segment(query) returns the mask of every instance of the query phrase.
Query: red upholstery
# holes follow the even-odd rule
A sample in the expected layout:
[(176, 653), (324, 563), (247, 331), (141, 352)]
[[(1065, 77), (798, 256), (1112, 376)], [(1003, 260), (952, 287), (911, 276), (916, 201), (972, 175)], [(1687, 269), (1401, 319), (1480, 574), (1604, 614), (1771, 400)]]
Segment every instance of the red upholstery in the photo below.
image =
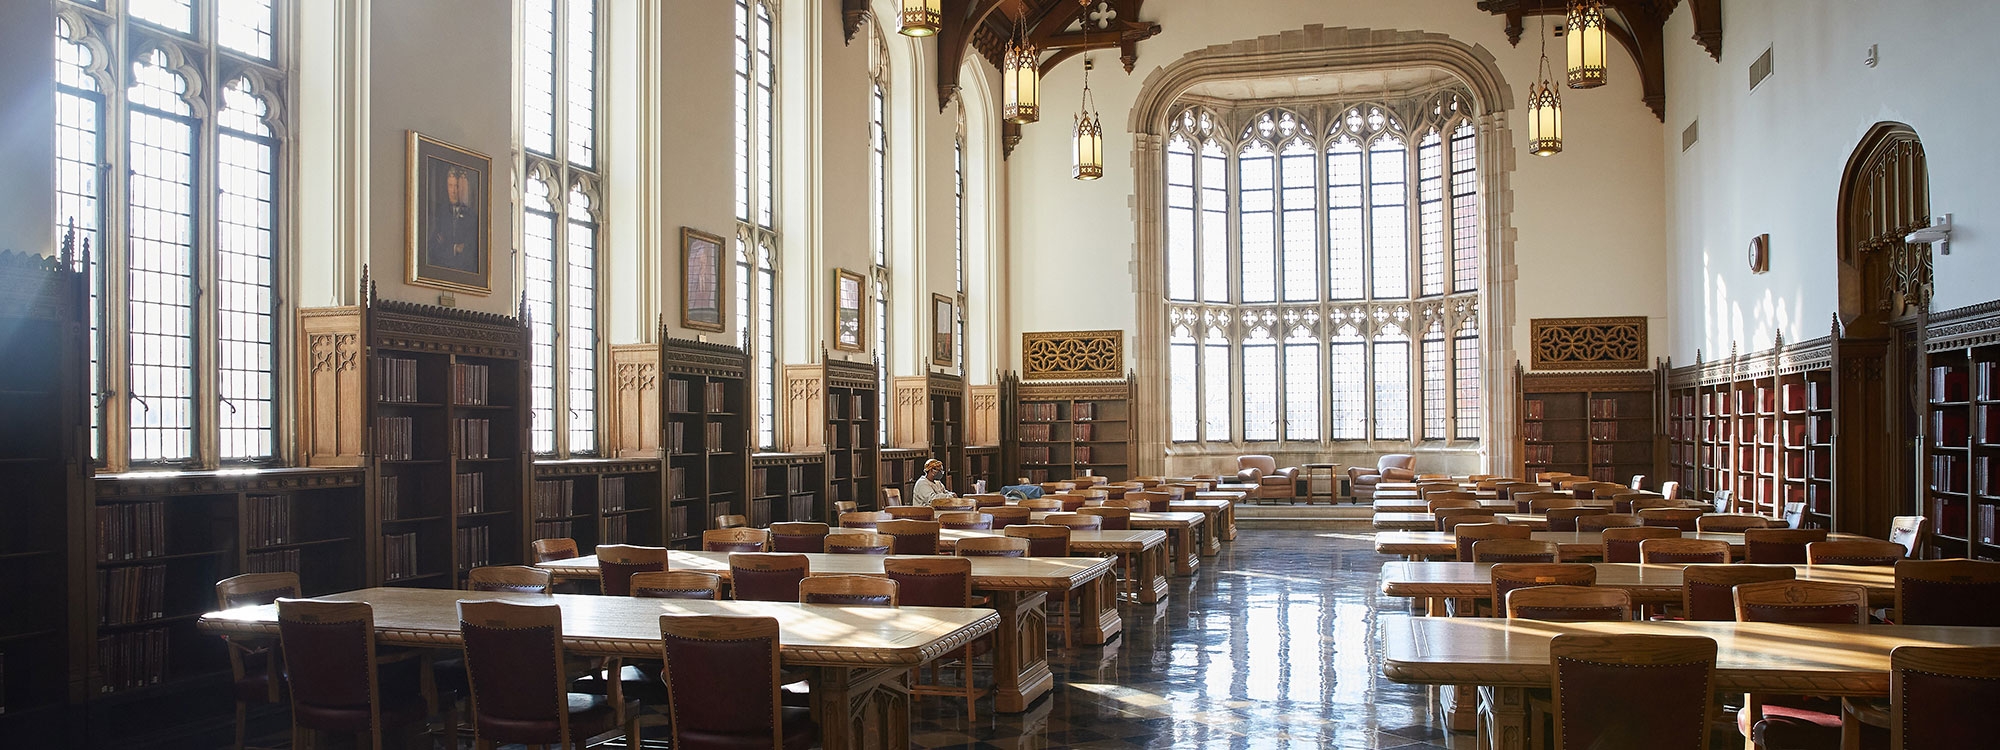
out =
[[(1607, 533), (1603, 540), (1604, 551), (1603, 560), (1608, 563), (1641, 563), (1640, 545), (1646, 538), (1667, 538), (1680, 536), (1678, 529), (1667, 529), (1660, 527), (1620, 527), (1620, 533), (1616, 534)], [(1653, 536), (1648, 533), (1662, 533), (1658, 536)]]
[[(1036, 525), (1036, 528), (1047, 529), (1051, 528), (1062, 529), (1064, 533), (1045, 537), (1036, 537), (1018, 536), (1028, 543), (1027, 557), (1063, 557), (1068, 556), (1068, 542), (1069, 536), (1067, 528), (1058, 526)], [(1017, 524), (1013, 528), (1018, 528), (1025, 525)]]
[(964, 572), (955, 574), (945, 573), (914, 573), (885, 568), (886, 576), (898, 583), (898, 595), (901, 606), (969, 607), (970, 568), (969, 564)]
[[(1938, 673), (1897, 663), (1894, 674), (1901, 690), (1893, 698), (1893, 706), (1902, 727), (1901, 750), (1982, 750), (1993, 747), (2000, 732), (2000, 713), (1993, 709), (2000, 704), (2000, 677)], [(1983, 652), (1990, 664), (1995, 648), (1962, 649)], [(1932, 649), (1910, 649), (1914, 651), (1928, 651)], [(1892, 664), (1897, 657), (1892, 652)]]
[(1745, 621), (1758, 622), (1774, 622), (1808, 624), (1855, 624), (1859, 615), (1855, 606), (1847, 605), (1827, 604), (1809, 605), (1746, 604), (1741, 609), (1741, 616)]
[(1566, 607), (1519, 606), (1510, 611), (1512, 615), (1521, 619), (1566, 622), (1606, 621), (1615, 622), (1625, 620), (1626, 610), (1616, 607), (1590, 607), (1570, 606)]
[(1720, 564), (1728, 562), (1728, 553), (1670, 552), (1654, 552), (1647, 561), (1653, 564)]
[(912, 555), (936, 555), (938, 551), (938, 543), (942, 524), (933, 520), (896, 520), (878, 524), (878, 532), (892, 536), (891, 554)]
[[(383, 729), (424, 721), (427, 712), (420, 685), (422, 662), (406, 659), (377, 667), (372, 612), (367, 604), (343, 603), (329, 607), (328, 603), (306, 600), (278, 599), (280, 641), (287, 655), (288, 676), (293, 695), (293, 716), (295, 724), (314, 730), (348, 733), (371, 732), (371, 697), (377, 698)], [(362, 612), (358, 619), (324, 612)]]
[(799, 534), (774, 534), (772, 538), (774, 552), (788, 553), (819, 553), (824, 551), (824, 545), (825, 533), (811, 535)]
[(678, 750), (740, 750), (772, 748), (775, 736), (786, 750), (809, 748), (819, 734), (808, 709), (778, 708), (777, 666), (778, 658), (777, 624), (769, 618), (728, 618), (759, 622), (769, 634), (724, 639), (688, 637), (672, 632), (668, 622), (679, 618), (663, 615), (664, 680), (667, 684), (672, 716), (672, 745)]
[(809, 604), (852, 606), (890, 606), (896, 602), (887, 594), (831, 593), (810, 593), (802, 596), (801, 603)]
[(1803, 564), (1807, 562), (1806, 543), (1826, 540), (1827, 532), (1822, 529), (1745, 529), (1744, 534), (1744, 562), (1755, 564)]
[[(503, 744), (554, 744), (566, 741), (578, 743), (615, 725), (618, 712), (601, 696), (570, 693), (562, 685), (559, 613), (550, 625), (526, 627), (493, 627), (467, 619), (462, 603), (460, 626), (475, 711), (473, 721), (479, 740)], [(512, 608), (521, 606), (485, 601), (481, 607)], [(569, 723), (568, 737), (563, 736), (564, 713)]]
[(1907, 625), (1951, 625), (1993, 627), (2000, 626), (2000, 583), (1969, 583), (1903, 578), (1898, 581), (1899, 601), (1896, 623)]
[(1492, 598), (1498, 608), (1503, 609), (1509, 592), (1522, 588), (1549, 585), (1589, 586), (1594, 585), (1597, 570), (1589, 564), (1573, 563), (1557, 563), (1553, 564), (1498, 564), (1491, 568)]
[(1552, 658), (1560, 693), (1556, 696), (1561, 717), (1559, 746), (1570, 748), (1618, 748), (1622, 750), (1662, 750), (1706, 747), (1707, 715), (1713, 659), (1705, 661), (1676, 664), (1620, 664), (1561, 657)]
[(1703, 621), (1734, 621), (1735, 615), (1733, 585), (1683, 581), (1688, 605), (1684, 613), (1685, 619)]
[(797, 602), (799, 598), (798, 584), (809, 574), (809, 565), (802, 555), (771, 553), (733, 553), (730, 558), (733, 599), (744, 601), (764, 601)]
[(704, 552), (759, 552), (764, 551), (763, 543), (740, 541), (734, 542), (712, 541), (705, 541), (703, 545)]
[(1609, 509), (1589, 507), (1580, 508), (1554, 508), (1547, 511), (1545, 515), (1549, 531), (1577, 531), (1577, 517), (1585, 515), (1602, 515), (1610, 513)]

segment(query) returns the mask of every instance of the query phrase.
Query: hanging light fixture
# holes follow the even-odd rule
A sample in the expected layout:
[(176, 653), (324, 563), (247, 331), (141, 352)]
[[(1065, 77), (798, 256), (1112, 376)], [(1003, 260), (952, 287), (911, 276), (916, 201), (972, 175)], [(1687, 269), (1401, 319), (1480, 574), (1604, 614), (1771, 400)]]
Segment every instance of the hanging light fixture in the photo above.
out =
[(905, 36), (918, 37), (932, 36), (940, 32), (942, 19), (941, 8), (941, 0), (901, 0), (900, 27), (898, 32)]
[(1568, 7), (1566, 39), (1568, 87), (1575, 89), (1584, 89), (1602, 86), (1607, 82), (1606, 50), (1606, 17), (1601, 0), (1571, 0)]
[(1552, 83), (1551, 69), (1546, 53), (1547, 30), (1545, 19), (1542, 24), (1542, 53), (1540, 63), (1540, 80), (1530, 86), (1529, 107), (1530, 112), (1529, 127), (1530, 153), (1539, 156), (1550, 156), (1562, 152), (1562, 120), (1560, 100)]
[(1003, 63), (1003, 86), (1004, 94), (1003, 117), (1018, 124), (1034, 123), (1039, 120), (1039, 51), (1029, 42), (1023, 25), (1027, 11), (1024, 5), (1021, 10), (1021, 20), (1017, 20), (1016, 39), (1010, 40)]
[(1089, 73), (1094, 67), (1094, 61), (1087, 56), (1084, 65), (1084, 83), (1079, 112), (1075, 119), (1074, 132), (1074, 156), (1072, 177), (1077, 180), (1096, 180), (1103, 176), (1103, 130), (1100, 118), (1094, 107), (1094, 101), (1088, 79)]

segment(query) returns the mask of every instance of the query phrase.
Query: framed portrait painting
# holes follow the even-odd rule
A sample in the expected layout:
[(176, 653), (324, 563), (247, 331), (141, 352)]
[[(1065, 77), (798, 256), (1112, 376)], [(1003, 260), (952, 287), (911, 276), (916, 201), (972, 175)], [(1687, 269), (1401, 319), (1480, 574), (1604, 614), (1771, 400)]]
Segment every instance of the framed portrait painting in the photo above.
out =
[(954, 303), (952, 298), (941, 294), (933, 294), (933, 326), (931, 364), (938, 366), (948, 367), (954, 364), (956, 354)]
[(860, 352), (866, 349), (865, 332), (867, 328), (865, 316), (865, 276), (843, 269), (835, 269), (834, 284), (834, 334), (833, 348), (840, 351)]
[(724, 330), (725, 313), (724, 309), (723, 276), (725, 265), (723, 240), (718, 236), (702, 232), (689, 227), (682, 227), (682, 326), (693, 329), (718, 332)]
[(492, 255), (490, 242), (491, 160), (485, 155), (410, 131), (407, 157), (408, 267), (410, 283), (484, 295), (491, 292)]

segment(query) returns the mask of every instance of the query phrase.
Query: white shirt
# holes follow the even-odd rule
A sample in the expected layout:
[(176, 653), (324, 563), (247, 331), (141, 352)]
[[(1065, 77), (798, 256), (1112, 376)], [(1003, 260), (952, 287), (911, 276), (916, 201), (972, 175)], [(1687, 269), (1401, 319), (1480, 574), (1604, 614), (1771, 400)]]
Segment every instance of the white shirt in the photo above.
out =
[(934, 499), (940, 497), (953, 497), (953, 493), (941, 482), (931, 480), (927, 475), (916, 480), (912, 487), (911, 499), (913, 505), (927, 506), (931, 504)]

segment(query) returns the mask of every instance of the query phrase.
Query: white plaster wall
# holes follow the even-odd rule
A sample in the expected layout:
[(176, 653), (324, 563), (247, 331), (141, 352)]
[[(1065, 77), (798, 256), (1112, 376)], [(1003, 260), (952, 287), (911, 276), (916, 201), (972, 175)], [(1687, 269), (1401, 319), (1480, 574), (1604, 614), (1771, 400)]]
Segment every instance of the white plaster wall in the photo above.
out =
[[(1091, 86), (1106, 125), (1106, 176), (1095, 182), (1072, 181), (1069, 129), (1080, 96), (1082, 65), (1075, 59), (1054, 70), (1042, 85), (1043, 121), (1030, 125), (1008, 164), (1012, 290), (1007, 366), (1018, 367), (1018, 333), (1040, 330), (1135, 329), (1132, 140), (1127, 118), (1143, 80), (1154, 69), (1204, 47), (1270, 35), (1311, 25), (1441, 33), (1492, 52), (1518, 106), (1508, 116), (1516, 137), (1525, 141), (1525, 89), (1534, 79), (1539, 51), (1533, 18), (1519, 48), (1507, 44), (1502, 19), (1455, 0), (1412, 0), (1404, 2), (1241, 0), (1229, 3), (1149, 3), (1144, 19), (1160, 22), (1163, 32), (1139, 46), (1140, 61), (1132, 75), (1123, 74), (1114, 53), (1100, 53)], [(1533, 318), (1641, 314), (1652, 320), (1653, 349), (1665, 345), (1666, 275), (1661, 157), (1656, 146), (1663, 126), (1642, 103), (1635, 66), (1622, 48), (1613, 47), (1609, 86), (1592, 91), (1564, 91), (1566, 151), (1548, 159), (1513, 151), (1512, 210), (1518, 278), (1513, 315), (1487, 311), (1513, 325), (1518, 356), (1526, 360), (1527, 322)], [(1552, 62), (1560, 67), (1561, 44), (1551, 44)], [(1691, 43), (1669, 31), (1669, 47)], [(1144, 377), (1150, 362), (1127, 362)], [(1505, 393), (1509, 385), (1492, 382), (1488, 393)], [(1040, 281), (1062, 279), (1058, 288)]]
[(17, 0), (0, 9), (0, 172), (8, 176), (0, 182), (0, 249), (49, 255), (56, 250), (54, 187), (54, 12), (46, 0)]
[[(1863, 0), (1765, 0), (1723, 4), (1724, 48), (1719, 64), (1698, 46), (1680, 42), (1693, 33), (1689, 11), (1677, 12), (1667, 27), (1668, 125), (1662, 132), (1671, 270), (1672, 353), (1677, 363), (1692, 362), (1698, 350), (1710, 359), (1727, 355), (1733, 343), (1745, 351), (1768, 349), (1779, 329), (1790, 342), (1828, 335), (1837, 303), (1837, 202), (1842, 169), (1866, 131), (1880, 121), (1910, 124), (1923, 141), (1929, 160), (1932, 211), (1954, 213), (1957, 224), (1952, 255), (1936, 257), (1934, 311), (1994, 300), (1995, 240), (1981, 228), (2000, 220), (1991, 129), (1999, 106), (1990, 56), (1993, 32), (2000, 27), (2000, 4), (1978, 0), (1931, 0), (1895, 3)], [(1744, 257), (1751, 236), (1771, 234), (1770, 272), (1751, 275)], [(1748, 65), (1768, 47), (1773, 51), (1773, 74), (1753, 91), (1748, 88)], [(1680, 133), (1698, 117), (1700, 141), (1683, 154)], [(1871, 69), (1863, 63), (1869, 45), (1878, 45), (1880, 63)]]

